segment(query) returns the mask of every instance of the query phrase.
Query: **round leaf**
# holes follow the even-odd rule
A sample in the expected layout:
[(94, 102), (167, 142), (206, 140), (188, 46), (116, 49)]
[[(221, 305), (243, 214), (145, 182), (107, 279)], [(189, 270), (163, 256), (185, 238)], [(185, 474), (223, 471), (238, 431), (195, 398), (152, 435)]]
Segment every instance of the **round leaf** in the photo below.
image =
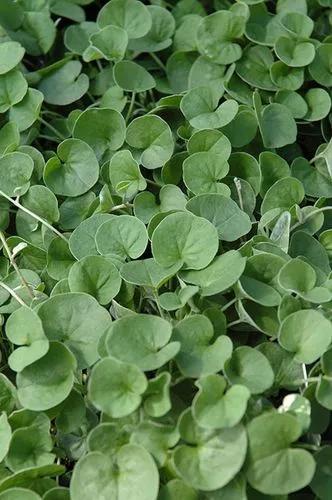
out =
[(45, 166), (44, 175), (44, 179), (46, 186), (56, 194), (64, 196), (78, 196), (85, 193), (92, 188), (97, 181), (99, 176), (99, 166), (96, 158), (92, 150), (89, 145), (78, 139), (67, 139), (60, 144), (57, 149), (57, 155), (49, 159)]
[(42, 411), (53, 407), (64, 401), (69, 394), (73, 386), (74, 380), (74, 372), (76, 368), (76, 362), (75, 358), (67, 348), (59, 342), (51, 342), (49, 349), (45, 356), (23, 369), (17, 376), (18, 398), (23, 407), (35, 411)]
[(106, 348), (110, 356), (125, 362), (134, 364), (144, 371), (150, 371), (159, 368), (175, 356), (179, 350), (179, 342), (174, 342), (168, 343), (170, 339), (172, 331), (171, 325), (165, 320), (156, 316), (152, 316), (142, 314), (127, 316), (117, 320), (112, 326), (106, 341)]
[[(178, 264), (179, 268), (184, 266), (190, 269), (201, 269), (207, 266), (216, 254), (218, 249), (218, 238), (217, 231), (210, 222), (200, 217), (197, 217), (185, 212), (180, 212), (169, 215), (159, 223), (152, 236), (152, 252), (157, 263), (164, 267), (169, 267)], [(168, 237), (172, 233), (172, 238)]]
[(74, 264), (71, 268), (68, 277), (68, 281), (71, 292), (84, 292), (96, 298), (101, 305), (109, 304), (114, 297), (118, 294), (121, 284), (121, 279), (118, 270), (112, 262), (101, 256), (87, 256)]
[(88, 388), (89, 398), (96, 408), (113, 418), (120, 418), (130, 414), (138, 408), (142, 399), (142, 395), (145, 391), (147, 387), (147, 381), (145, 375), (135, 365), (124, 363), (113, 358), (107, 357), (98, 362), (93, 369), (91, 375)]

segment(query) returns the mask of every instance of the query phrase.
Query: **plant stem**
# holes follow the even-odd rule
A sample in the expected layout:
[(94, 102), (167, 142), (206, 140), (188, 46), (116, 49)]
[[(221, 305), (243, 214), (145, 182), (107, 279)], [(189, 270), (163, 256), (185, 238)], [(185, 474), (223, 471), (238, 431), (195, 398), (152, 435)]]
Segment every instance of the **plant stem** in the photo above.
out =
[(17, 265), (11, 251), (3, 234), (1, 230), (0, 233), (0, 239), (7, 254), (9, 258), (10, 262), (16, 273), (20, 279), (23, 286), (27, 289), (29, 295), (33, 300), (34, 296), (33, 292), (31, 289), (29, 285), (25, 279), (21, 271)]
[(118, 210), (120, 210), (124, 208), (128, 208), (133, 206), (133, 204), (127, 203), (122, 203), (124, 204), (114, 206), (110, 211), (111, 212)]
[(163, 69), (164, 72), (168, 71), (166, 70), (166, 66), (164, 64), (157, 55), (152, 52), (149, 55), (151, 56), (161, 69)]
[(231, 327), (244, 322), (243, 321), (242, 319), (237, 319), (239, 320), (236, 320), (227, 324), (227, 327)]
[(62, 141), (66, 139), (59, 131), (45, 120), (40, 116), (38, 119), (38, 121), (44, 125), (47, 128), (51, 131)]
[(129, 106), (126, 117), (126, 121), (127, 123), (133, 111), (134, 106), (135, 102), (136, 92), (132, 92), (131, 100)]
[(50, 136), (44, 134), (40, 134), (39, 137), (40, 139), (44, 139), (49, 141), (54, 142), (58, 144), (61, 142), (58, 138)]
[(164, 312), (163, 311), (161, 307), (160, 308), (159, 299), (157, 292), (154, 291), (153, 293), (155, 300), (155, 302), (157, 306), (159, 314), (162, 318), (165, 318)]
[(243, 205), (242, 192), (242, 188), (240, 180), (236, 177), (234, 177), (234, 182), (237, 192), (239, 200), (240, 207), (243, 212)]
[(27, 304), (18, 296), (14, 290), (13, 290), (8, 286), (4, 283), (0, 281), (0, 286), (4, 289), (14, 298), (15, 298), (18, 303), (20, 303), (20, 305), (28, 307), (27, 306)]
[(237, 302), (238, 298), (236, 296), (235, 298), (231, 300), (222, 307), (221, 310), (223, 313), (226, 310), (232, 305)]
[(291, 230), (293, 230), (302, 225), (310, 218), (313, 217), (313, 216), (323, 212), (332, 210), (332, 206), (328, 207), (323, 207), (309, 213), (305, 216), (303, 220), (295, 224), (291, 227)]
[(147, 178), (145, 178), (146, 182), (151, 185), (159, 188), (162, 187), (159, 184), (154, 181), (151, 180)]
[(302, 364), (302, 370), (304, 381), (304, 387), (307, 388), (308, 386), (308, 378), (307, 373), (306, 366), (303, 362)]
[(21, 205), (18, 201), (13, 199), (0, 190), (0, 196), (2, 196), (15, 206), (20, 209), (45, 226), (62, 239), (67, 242), (68, 241), (66, 237), (60, 232), (50, 224), (42, 218), (38, 216), (38, 215)]

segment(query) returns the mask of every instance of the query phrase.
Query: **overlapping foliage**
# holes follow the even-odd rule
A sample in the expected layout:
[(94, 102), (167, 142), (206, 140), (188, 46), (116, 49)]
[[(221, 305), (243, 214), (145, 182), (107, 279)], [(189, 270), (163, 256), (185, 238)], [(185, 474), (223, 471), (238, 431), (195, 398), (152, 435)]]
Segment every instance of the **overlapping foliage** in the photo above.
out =
[(331, 130), (332, 44), (332, 0), (151, 1), (127, 0), (0, 0), (0, 306), (1, 328), (0, 420), (0, 500), (245, 500), (303, 498), (331, 499), (332, 455), (330, 415), (332, 408), (332, 153)]

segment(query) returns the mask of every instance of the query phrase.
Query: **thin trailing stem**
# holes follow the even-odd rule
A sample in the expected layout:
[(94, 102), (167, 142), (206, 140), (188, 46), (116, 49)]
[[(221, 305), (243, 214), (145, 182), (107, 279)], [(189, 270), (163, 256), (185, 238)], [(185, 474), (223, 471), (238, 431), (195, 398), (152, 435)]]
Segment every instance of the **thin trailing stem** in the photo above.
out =
[(226, 310), (235, 303), (236, 303), (238, 299), (236, 296), (235, 298), (231, 300), (222, 307), (221, 310), (223, 313)]
[(135, 102), (136, 92), (132, 92), (131, 100), (129, 105), (126, 117), (126, 121), (127, 123), (132, 114)]
[(227, 327), (231, 327), (244, 322), (243, 321), (242, 319), (237, 319), (239, 320), (236, 320), (227, 324)]
[(162, 70), (166, 73), (167, 69), (166, 71), (166, 66), (164, 64), (160, 59), (155, 53), (152, 52), (148, 55), (150, 55)]
[(59, 231), (50, 224), (45, 220), (19, 203), (20, 202), (10, 197), (0, 190), (0, 196), (2, 196), (15, 206), (23, 211), (52, 231), (54, 233), (62, 239), (67, 242), (68, 241), (66, 237)]
[(159, 184), (152, 180), (145, 178), (146, 182), (152, 186), (160, 188), (161, 186)]
[(58, 144), (61, 142), (58, 138), (43, 134), (40, 134), (39, 137), (40, 139), (44, 139), (50, 141), (50, 142), (54, 142)]
[(124, 204), (117, 205), (113, 207), (111, 207), (113, 208), (109, 211), (112, 212), (123, 209), (133, 207), (133, 204), (127, 203), (122, 203)]
[(304, 382), (304, 388), (307, 388), (309, 384), (308, 381), (308, 377), (307, 373), (306, 366), (303, 362), (302, 365), (302, 370)]
[(330, 207), (323, 207), (309, 213), (303, 218), (303, 220), (298, 222), (291, 227), (291, 230), (293, 230), (302, 225), (309, 219), (314, 216), (318, 214), (326, 211), (330, 211), (332, 210), (332, 206), (328, 206)]
[(0, 287), (1, 287), (7, 291), (20, 305), (28, 307), (27, 306), (27, 304), (17, 295), (15, 291), (4, 283), (0, 281)]
[(165, 318), (164, 312), (163, 311), (161, 307), (160, 307), (158, 294), (157, 293), (156, 291), (153, 291), (153, 293), (156, 305), (158, 309), (159, 315), (163, 318)]
[(0, 239), (7, 254), (11, 264), (15, 271), (21, 281), (22, 285), (27, 289), (29, 295), (32, 299), (34, 298), (34, 294), (19, 268), (16, 263), (15, 259), (12, 253), (2, 232), (0, 230)]
[(236, 188), (239, 200), (239, 202), (241, 210), (245, 209), (244, 208), (242, 194), (242, 188), (240, 180), (236, 177), (234, 179), (234, 183)]
[(55, 134), (61, 141), (65, 140), (65, 137), (54, 127), (45, 120), (40, 116), (38, 119), (38, 121), (44, 125), (47, 128)]

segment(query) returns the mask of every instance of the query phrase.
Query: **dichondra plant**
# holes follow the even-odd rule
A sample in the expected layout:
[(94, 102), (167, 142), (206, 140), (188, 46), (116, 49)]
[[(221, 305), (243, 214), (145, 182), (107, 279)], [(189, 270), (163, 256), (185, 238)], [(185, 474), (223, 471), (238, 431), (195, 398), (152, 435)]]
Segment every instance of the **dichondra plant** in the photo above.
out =
[(241, 500), (332, 499), (332, 448), (330, 419), (332, 408), (332, 127), (331, 100), (332, 76), (332, 0), (109, 0), (0, 0), (0, 500)]

